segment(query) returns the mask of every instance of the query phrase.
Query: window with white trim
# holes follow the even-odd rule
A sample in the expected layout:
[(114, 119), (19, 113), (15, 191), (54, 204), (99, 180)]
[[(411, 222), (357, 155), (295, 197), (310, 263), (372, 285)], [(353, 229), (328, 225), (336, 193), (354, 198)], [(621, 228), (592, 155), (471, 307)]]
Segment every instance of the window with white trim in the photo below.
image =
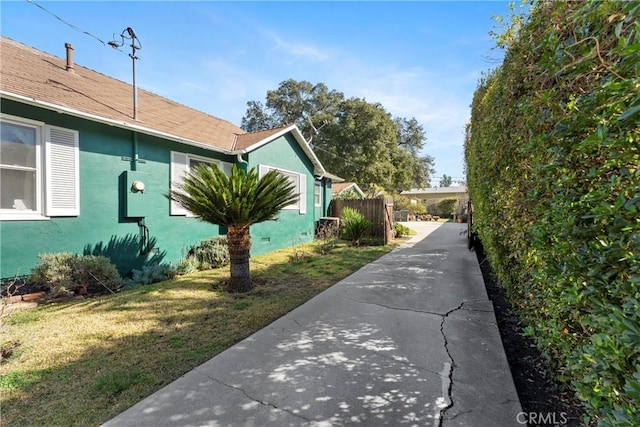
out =
[(79, 139), (77, 131), (49, 125), (41, 122), (3, 114), (0, 124), (0, 219), (5, 220), (30, 220), (45, 219), (52, 216), (79, 216)]
[(321, 207), (322, 203), (321, 190), (321, 182), (319, 181), (315, 181), (314, 188), (314, 206), (317, 207)]
[[(215, 164), (222, 169), (225, 174), (229, 176), (231, 172), (232, 164), (227, 162), (186, 153), (175, 152), (171, 151), (171, 167), (170, 171), (171, 191), (178, 191), (177, 185), (181, 184), (190, 170), (200, 164)], [(171, 199), (170, 210), (170, 215), (179, 215), (194, 216), (188, 211), (175, 201)]]
[(306, 214), (306, 175), (266, 165), (259, 165), (258, 167), (260, 179), (271, 170), (275, 170), (289, 180), (293, 186), (295, 194), (299, 194), (297, 200), (293, 203), (283, 208), (285, 210), (298, 210), (300, 214)]

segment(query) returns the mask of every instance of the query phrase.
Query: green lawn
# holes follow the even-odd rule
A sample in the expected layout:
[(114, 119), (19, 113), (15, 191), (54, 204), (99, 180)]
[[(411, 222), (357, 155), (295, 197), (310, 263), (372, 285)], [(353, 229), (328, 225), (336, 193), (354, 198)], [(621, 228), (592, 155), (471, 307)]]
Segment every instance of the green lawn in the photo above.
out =
[(0, 418), (2, 426), (47, 425), (74, 426), (99, 425), (190, 370), (270, 323), (361, 267), (391, 250), (392, 246), (369, 246), (354, 248), (341, 243), (323, 256), (316, 242), (252, 258), (251, 268), (256, 287), (247, 294), (227, 294), (222, 283), (228, 278), (228, 268), (199, 272), (153, 285), (147, 285), (113, 295), (48, 305), (13, 313), (3, 319), (0, 335), (0, 348), (6, 356), (0, 363)]

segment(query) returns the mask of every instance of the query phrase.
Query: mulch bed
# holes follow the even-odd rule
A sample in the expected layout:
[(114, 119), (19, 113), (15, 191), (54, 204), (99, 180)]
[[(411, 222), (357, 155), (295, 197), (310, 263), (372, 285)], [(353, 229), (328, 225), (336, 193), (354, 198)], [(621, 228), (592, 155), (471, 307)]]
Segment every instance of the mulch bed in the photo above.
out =
[(549, 374), (550, 370), (540, 351), (531, 338), (523, 336), (523, 330), (516, 311), (507, 298), (505, 289), (495, 280), (493, 271), (485, 255), (481, 242), (476, 241), (475, 249), (485, 283), (487, 292), (494, 305), (495, 313), (503, 344), (522, 408), (527, 415), (523, 415), (520, 421), (527, 419), (532, 420), (547, 420), (551, 423), (529, 423), (529, 425), (541, 425), (583, 426), (580, 419), (585, 413), (581, 404), (573, 392), (564, 385), (557, 382)]

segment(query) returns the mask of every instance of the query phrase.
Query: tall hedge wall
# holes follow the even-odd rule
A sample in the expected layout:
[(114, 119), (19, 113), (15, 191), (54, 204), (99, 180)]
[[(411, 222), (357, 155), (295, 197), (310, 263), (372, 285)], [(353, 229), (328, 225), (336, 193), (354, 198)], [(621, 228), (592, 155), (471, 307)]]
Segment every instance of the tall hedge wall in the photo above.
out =
[(591, 420), (601, 425), (640, 426), (640, 23), (640, 1), (547, 1), (534, 3), (517, 37), (508, 46), (503, 64), (481, 80), (475, 93), (465, 147), (468, 187), (474, 206), (474, 224), (495, 271), (541, 350), (552, 362), (557, 378), (570, 384), (584, 402)]

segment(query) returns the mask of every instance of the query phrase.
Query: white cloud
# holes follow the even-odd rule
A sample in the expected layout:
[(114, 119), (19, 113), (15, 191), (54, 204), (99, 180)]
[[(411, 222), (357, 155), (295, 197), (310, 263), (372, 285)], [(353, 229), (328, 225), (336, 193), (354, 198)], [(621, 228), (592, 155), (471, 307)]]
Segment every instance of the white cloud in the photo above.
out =
[(279, 53), (282, 53), (289, 57), (298, 58), (314, 62), (320, 62), (328, 60), (331, 56), (331, 52), (313, 44), (300, 41), (290, 40), (272, 30), (267, 30), (262, 32), (274, 45), (275, 50)]

